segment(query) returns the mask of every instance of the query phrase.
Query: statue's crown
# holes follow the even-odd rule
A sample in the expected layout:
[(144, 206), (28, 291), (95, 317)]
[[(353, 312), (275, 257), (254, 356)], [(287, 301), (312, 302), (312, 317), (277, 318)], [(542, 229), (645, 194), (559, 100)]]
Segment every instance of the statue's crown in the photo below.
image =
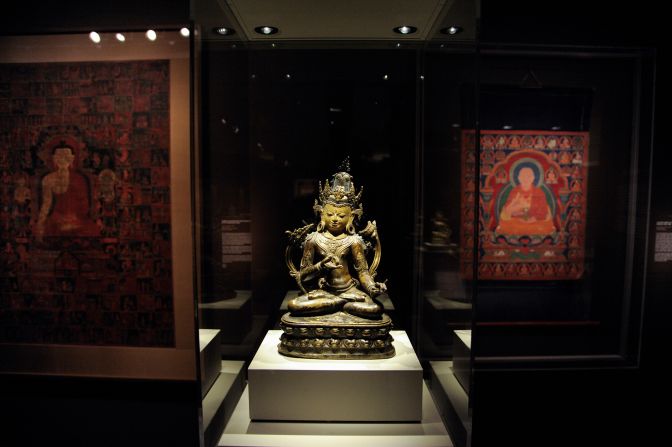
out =
[(319, 199), (321, 206), (329, 203), (338, 206), (349, 206), (354, 209), (359, 207), (363, 190), (363, 186), (358, 193), (353, 181), (353, 177), (347, 172), (349, 169), (349, 160), (346, 159), (339, 171), (332, 176), (331, 182), (326, 180), (323, 188), (321, 181), (319, 184)]

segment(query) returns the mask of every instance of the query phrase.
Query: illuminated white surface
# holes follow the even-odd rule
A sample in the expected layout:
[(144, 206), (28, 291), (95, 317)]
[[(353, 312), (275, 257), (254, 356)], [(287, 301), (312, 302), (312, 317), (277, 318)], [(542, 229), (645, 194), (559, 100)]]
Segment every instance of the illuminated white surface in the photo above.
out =
[(457, 337), (461, 340), (468, 349), (472, 349), (471, 348), (472, 330), (455, 330), (454, 332)]
[(249, 386), (245, 389), (219, 441), (220, 446), (240, 447), (244, 446), (273, 447), (285, 446), (290, 447), (379, 447), (452, 447), (453, 445), (427, 388), (423, 383), (422, 388), (422, 407), (423, 419), (418, 423), (372, 423), (360, 422), (356, 423), (290, 422), (267, 422), (251, 421), (249, 413)]
[(215, 338), (220, 331), (216, 329), (199, 329), (199, 341), (200, 351), (203, 351), (208, 344)]
[(256, 420), (328, 421), (418, 421), (422, 419), (422, 368), (405, 331), (392, 331), (396, 355), (389, 359), (361, 360), (331, 360), (292, 358), (278, 354), (277, 349), (282, 331), (273, 330), (268, 332), (248, 369), (248, 380), (250, 391), (250, 416)]

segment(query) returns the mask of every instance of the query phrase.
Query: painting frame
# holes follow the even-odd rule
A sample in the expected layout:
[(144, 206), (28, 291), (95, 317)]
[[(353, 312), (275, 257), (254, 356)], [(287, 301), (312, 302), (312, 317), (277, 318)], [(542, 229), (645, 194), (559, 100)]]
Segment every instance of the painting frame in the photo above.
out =
[[(463, 174), (461, 185), (461, 235), (462, 251), (460, 265), (462, 276), (470, 280), (473, 276), (474, 251), (478, 259), (478, 278), (482, 280), (577, 280), (583, 277), (585, 269), (585, 245), (588, 180), (589, 133), (576, 131), (516, 130), (480, 130), (478, 145), (475, 130), (463, 130), (461, 166)], [(522, 190), (521, 175), (530, 177), (526, 192)], [(474, 247), (475, 225), (478, 225), (477, 247)], [(474, 211), (476, 192), (478, 196), (477, 216)]]
[[(167, 97), (170, 104), (169, 127), (169, 153), (156, 155), (167, 155), (170, 160), (169, 172), (170, 192), (169, 230), (172, 243), (165, 259), (172, 260), (172, 282), (174, 325), (174, 342), (167, 346), (108, 346), (41, 343), (0, 343), (0, 354), (3, 358), (0, 373), (176, 380), (196, 380), (196, 341), (194, 307), (193, 257), (179, 254), (193, 253), (193, 237), (185, 237), (193, 232), (191, 154), (191, 52), (188, 39), (181, 38), (178, 31), (164, 33), (165, 38), (150, 43), (141, 33), (127, 33), (125, 42), (105, 41), (99, 45), (92, 44), (86, 35), (30, 36), (2, 37), (1, 46), (10, 50), (4, 53), (0, 63), (17, 64), (107, 62), (149, 61), (168, 60), (170, 75), (170, 90)], [(164, 197), (157, 192), (156, 197)]]

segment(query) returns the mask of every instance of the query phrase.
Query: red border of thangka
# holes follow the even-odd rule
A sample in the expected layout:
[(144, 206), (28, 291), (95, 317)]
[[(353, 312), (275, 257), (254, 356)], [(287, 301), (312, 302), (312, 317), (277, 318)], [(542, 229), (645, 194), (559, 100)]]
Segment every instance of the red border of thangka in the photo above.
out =
[[(588, 174), (587, 163), (589, 152), (589, 132), (581, 132), (530, 130), (481, 130), (478, 152), (480, 165), (479, 186), (479, 215), (478, 278), (485, 280), (575, 280), (581, 278), (584, 272)], [(558, 165), (562, 168), (561, 175), (570, 183), (580, 179), (578, 190), (568, 190), (565, 202), (556, 197), (566, 215), (561, 220), (560, 237), (563, 256), (557, 256), (550, 261), (541, 259), (522, 261), (505, 258), (501, 262), (483, 261), (487, 225), (483, 215), (484, 200), (482, 188), (488, 176), (484, 156), (486, 151), (493, 150), (492, 172), (496, 172), (496, 167), (518, 151), (529, 151), (548, 154), (555, 151)], [(460, 259), (460, 269), (463, 277), (470, 280), (473, 276), (474, 195), (476, 191), (475, 177), (476, 173), (475, 130), (463, 130), (461, 137), (461, 171), (462, 175), (460, 197), (460, 237), (462, 248)], [(576, 160), (560, 163), (562, 153), (573, 154), (580, 151), (580, 178), (572, 174), (579, 164)], [(580, 238), (577, 246), (568, 247), (569, 235)], [(571, 194), (581, 193), (579, 206), (570, 202), (575, 199)], [(582, 137), (582, 147), (578, 148), (573, 145), (575, 141), (573, 137)], [(556, 137), (557, 149), (549, 147), (550, 137)], [(519, 136), (517, 145), (511, 146), (513, 136)], [(511, 245), (505, 243), (504, 250), (512, 250)], [(506, 139), (504, 146), (500, 142), (500, 135)], [(499, 158), (495, 155), (497, 151), (501, 151)], [(574, 209), (578, 209), (578, 218)], [(523, 246), (523, 251), (527, 250), (527, 246)], [(505, 154), (503, 159), (501, 153)]]

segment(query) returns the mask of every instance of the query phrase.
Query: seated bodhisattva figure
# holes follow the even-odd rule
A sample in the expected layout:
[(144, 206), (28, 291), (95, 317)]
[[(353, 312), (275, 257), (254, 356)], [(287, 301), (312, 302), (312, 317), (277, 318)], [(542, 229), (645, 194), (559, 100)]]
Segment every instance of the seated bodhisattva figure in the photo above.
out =
[(363, 318), (376, 319), (382, 315), (384, 309), (371, 298), (387, 291), (385, 284), (374, 281), (370, 273), (368, 263), (365, 256), (366, 246), (361, 236), (355, 232), (354, 220), (363, 214), (360, 202), (362, 190), (356, 195), (351, 176), (345, 172), (340, 172), (334, 175), (332, 186), (327, 183), (320, 192), (320, 202), (315, 204), (314, 209), (320, 216), (320, 222), (315, 232), (309, 233), (305, 239), (299, 274), (299, 281), (304, 284), (315, 284), (316, 288), (290, 301), (288, 307), (292, 315), (316, 315), (336, 312), (340, 310)]
[[(362, 190), (357, 192), (350, 174), (344, 171), (335, 173), (330, 183), (320, 184), (319, 199), (315, 201), (314, 210), (320, 219), (316, 229), (313, 224), (288, 233), (290, 237), (286, 258), (290, 273), (296, 280), (301, 290), (300, 295), (288, 302), (289, 313), (280, 320), (284, 332), (279, 351), (286, 355), (317, 358), (382, 358), (394, 355), (390, 337), (391, 321), (383, 312), (383, 307), (373, 299), (387, 290), (385, 283), (374, 281), (375, 271), (380, 260), (380, 248), (375, 221), (369, 223), (358, 233), (354, 225), (363, 214), (361, 203)], [(301, 263), (298, 269), (293, 264), (291, 254), (294, 248), (302, 247)], [(366, 252), (373, 253), (371, 265), (367, 261)]]

